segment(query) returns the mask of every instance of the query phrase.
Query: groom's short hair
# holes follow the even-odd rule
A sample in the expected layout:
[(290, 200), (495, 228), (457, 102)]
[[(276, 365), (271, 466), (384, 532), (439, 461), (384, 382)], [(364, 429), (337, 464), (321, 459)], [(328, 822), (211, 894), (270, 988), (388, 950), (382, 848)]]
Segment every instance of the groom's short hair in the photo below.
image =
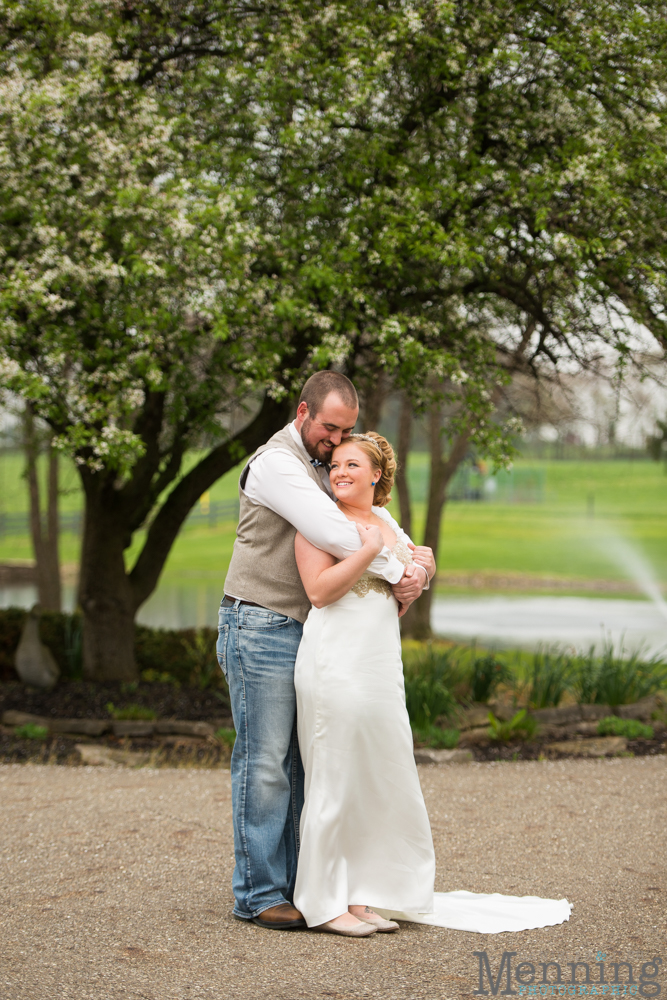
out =
[(350, 380), (343, 374), (327, 370), (314, 373), (308, 380), (303, 387), (299, 400), (299, 404), (305, 402), (308, 407), (309, 416), (313, 418), (317, 416), (321, 410), (325, 400), (331, 393), (335, 393), (348, 408), (358, 408), (358, 397), (354, 386)]

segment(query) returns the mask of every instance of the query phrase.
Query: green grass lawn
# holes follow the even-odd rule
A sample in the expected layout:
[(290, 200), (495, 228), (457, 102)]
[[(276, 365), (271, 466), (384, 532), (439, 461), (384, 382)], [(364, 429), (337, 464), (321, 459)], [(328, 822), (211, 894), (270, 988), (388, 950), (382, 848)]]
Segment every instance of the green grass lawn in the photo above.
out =
[[(22, 454), (18, 452), (0, 451), (0, 513), (26, 512), (28, 508), (28, 495), (26, 481), (24, 477), (25, 460)], [(81, 510), (82, 502), (78, 475), (74, 463), (65, 457), (59, 460), (59, 474), (61, 494), (60, 507), (62, 511)], [(43, 456), (38, 465), (42, 490), (45, 491), (46, 475), (46, 463)]]
[[(452, 502), (445, 507), (438, 562), (444, 573), (491, 572), (584, 579), (626, 579), (630, 576), (614, 558), (615, 538), (628, 539), (639, 548), (662, 581), (667, 581), (667, 478), (662, 466), (648, 461), (561, 461), (541, 462), (518, 460), (517, 470), (543, 470), (543, 499), (540, 503)], [(228, 522), (211, 529), (197, 525), (183, 531), (171, 551), (163, 578), (167, 582), (221, 579), (226, 571), (234, 539), (234, 525)], [(0, 455), (0, 510), (26, 510), (27, 502), (20, 455)], [(427, 471), (427, 455), (413, 454), (408, 471), (418, 500), (415, 504), (415, 534), (419, 540), (424, 513), (423, 497)], [(27, 537), (0, 537), (0, 561), (32, 558)], [(210, 492), (211, 501), (233, 499), (237, 494), (238, 470), (233, 470), (217, 482)], [(71, 509), (81, 503), (74, 468), (64, 464), (63, 479), (69, 489), (62, 506)], [(64, 534), (61, 545), (63, 562), (77, 561), (77, 539)], [(142, 542), (139, 534), (126, 555), (131, 566)]]
[[(0, 451), (0, 513), (25, 512), (28, 508), (28, 494), (24, 475), (25, 461), (21, 453), (16, 452)], [(61, 457), (59, 464), (60, 487), (61, 491), (60, 506), (62, 511), (79, 510), (83, 507), (83, 500), (78, 473), (73, 462), (65, 457)], [(238, 470), (233, 470), (216, 482), (209, 492), (211, 501), (235, 499), (238, 494)], [(44, 491), (46, 478), (46, 463), (42, 456), (39, 465), (39, 470), (42, 488)], [(184, 466), (184, 473), (191, 469), (199, 457), (195, 452), (187, 457)]]
[(537, 466), (544, 469), (546, 488), (543, 502), (538, 504), (452, 503), (446, 508), (440, 541), (439, 566), (444, 571), (486, 570), (583, 578), (626, 579), (629, 572), (617, 561), (624, 540), (637, 548), (649, 562), (660, 579), (667, 581), (667, 478), (661, 466), (645, 461), (571, 462), (554, 461)]
[[(610, 556), (615, 536), (634, 541), (652, 564), (659, 578), (667, 582), (667, 477), (660, 466), (650, 462), (607, 462), (516, 463), (520, 466), (541, 467), (545, 473), (545, 492), (542, 504), (504, 504), (493, 502), (452, 502), (445, 508), (438, 561), (443, 572), (487, 571), (572, 578), (622, 580), (629, 576)], [(184, 576), (210, 579), (225, 573), (235, 536), (232, 525), (211, 529), (193, 528), (183, 532), (171, 552), (164, 576), (172, 583)], [(215, 484), (226, 499), (235, 487), (236, 471)], [(418, 537), (423, 524), (424, 504), (416, 504), (415, 533)], [(594, 518), (588, 516), (589, 494), (594, 494)], [(416, 455), (415, 465), (423, 463), (425, 456)]]
[[(223, 577), (230, 559), (236, 527), (228, 522), (213, 529), (197, 526), (183, 531), (169, 556), (168, 571), (173, 581), (183, 573), (190, 577), (200, 577), (204, 579), (214, 572), (218, 573), (221, 564)], [(0, 451), (0, 513), (26, 512), (28, 508), (28, 495), (23, 471), (25, 463), (22, 454)], [(63, 457), (60, 463), (61, 507), (63, 511), (81, 510), (84, 504), (76, 469), (72, 462)], [(31, 539), (26, 535), (0, 537), (0, 562), (33, 560)], [(216, 482), (209, 492), (210, 502), (237, 499), (239, 469), (234, 469)], [(61, 560), (64, 564), (77, 562), (79, 557), (79, 542), (77, 537), (69, 533), (63, 533), (60, 540)], [(144, 533), (137, 533), (132, 546), (127, 553), (127, 564), (132, 565), (140, 549)], [(43, 461), (39, 470), (44, 489), (46, 466)], [(195, 463), (197, 456), (191, 455), (186, 464), (185, 471)]]

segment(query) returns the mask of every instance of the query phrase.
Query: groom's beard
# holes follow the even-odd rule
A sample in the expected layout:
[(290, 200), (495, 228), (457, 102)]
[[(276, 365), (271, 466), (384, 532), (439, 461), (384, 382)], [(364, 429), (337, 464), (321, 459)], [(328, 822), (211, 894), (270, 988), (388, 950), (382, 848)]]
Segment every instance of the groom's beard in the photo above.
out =
[(307, 438), (312, 422), (311, 418), (306, 418), (301, 429), (301, 438), (304, 446), (310, 457), (328, 465), (330, 461), (333, 448), (333, 444), (326, 444), (322, 441), (319, 441), (314, 444), (310, 443)]

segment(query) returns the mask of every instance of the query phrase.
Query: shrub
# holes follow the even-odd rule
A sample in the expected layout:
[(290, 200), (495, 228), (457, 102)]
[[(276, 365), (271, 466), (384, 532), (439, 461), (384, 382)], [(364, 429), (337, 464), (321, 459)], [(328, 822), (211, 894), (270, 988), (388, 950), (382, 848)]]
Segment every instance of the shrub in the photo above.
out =
[(0, 679), (4, 682), (18, 679), (14, 667), (14, 654), (19, 642), (21, 631), (27, 614), (23, 609), (13, 608), (0, 610)]
[[(0, 681), (17, 680), (14, 664), (14, 657), (28, 612), (20, 608), (9, 608), (0, 610)], [(66, 623), (72, 616), (54, 612), (43, 612), (40, 621), (40, 638), (51, 651), (60, 669), (62, 679), (79, 679), (71, 674), (66, 635)]]
[(65, 657), (67, 664), (67, 679), (76, 680), (83, 678), (82, 631), (82, 620), (79, 614), (66, 617), (64, 626)]
[(184, 638), (184, 644), (190, 660), (191, 666), (190, 682), (197, 685), (202, 690), (215, 685), (221, 675), (221, 670), (217, 658), (216, 648), (217, 636), (217, 630), (202, 628), (196, 630), (193, 641)]
[(154, 629), (137, 624), (135, 631), (135, 654), (141, 676), (150, 671), (149, 678), (159, 675), (163, 681), (167, 675), (171, 684), (196, 685), (202, 689), (211, 688), (227, 710), (230, 706), (228, 688), (223, 674), (219, 667), (215, 650), (218, 629), (208, 627), (178, 630)]
[(125, 720), (144, 720), (149, 721), (156, 719), (156, 714), (154, 710), (135, 704), (131, 704), (123, 708), (116, 709), (112, 702), (107, 702), (106, 708), (112, 718), (118, 721)]
[(493, 695), (498, 685), (511, 679), (511, 671), (507, 664), (501, 660), (493, 652), (485, 655), (473, 657), (470, 675), (470, 685), (472, 698), (474, 702), (486, 703)]
[[(193, 651), (200, 642), (214, 647), (217, 636), (217, 629), (211, 628), (174, 630), (150, 628), (139, 624), (135, 628), (135, 655), (140, 673), (149, 670), (168, 675), (174, 680), (184, 685), (197, 684), (201, 669), (201, 660)], [(215, 681), (224, 687), (224, 677), (218, 667), (217, 675), (211, 676), (211, 687)]]
[(598, 724), (597, 729), (598, 735), (603, 736), (610, 735), (623, 736), (629, 739), (651, 739), (655, 736), (653, 727), (632, 719), (622, 719), (616, 716), (609, 716), (602, 719)]
[[(137, 624), (135, 628), (135, 654), (140, 676), (151, 683), (193, 684), (203, 688), (213, 688), (223, 707), (229, 708), (228, 688), (214, 653), (218, 630), (211, 628), (175, 630), (155, 629)], [(82, 678), (81, 619), (79, 614), (70, 615), (44, 611), (40, 623), (40, 637), (52, 652), (61, 671), (61, 680), (78, 680)], [(27, 613), (23, 608), (0, 609), (0, 681), (17, 680), (14, 664), (14, 658)]]
[(170, 684), (177, 688), (180, 687), (179, 681), (166, 672), (160, 672), (154, 669), (147, 669), (142, 671), (141, 678), (144, 682), (152, 684), (155, 683), (166, 684)]
[(438, 749), (452, 749), (457, 746), (460, 738), (460, 731), (457, 729), (441, 729), (436, 726), (431, 726), (424, 729), (413, 728), (413, 736), (416, 741), (430, 747)]
[(21, 738), (40, 740), (45, 740), (48, 735), (48, 729), (43, 726), (37, 725), (33, 723), (27, 723), (27, 724), (14, 728), (14, 734)]
[(234, 746), (236, 737), (236, 732), (234, 728), (223, 728), (218, 729), (215, 734), (216, 739), (231, 750)]
[(489, 713), (489, 735), (492, 740), (508, 742), (514, 739), (527, 739), (534, 735), (537, 728), (537, 721), (527, 714), (525, 709), (521, 709), (508, 721), (502, 721), (496, 718), (492, 712)]

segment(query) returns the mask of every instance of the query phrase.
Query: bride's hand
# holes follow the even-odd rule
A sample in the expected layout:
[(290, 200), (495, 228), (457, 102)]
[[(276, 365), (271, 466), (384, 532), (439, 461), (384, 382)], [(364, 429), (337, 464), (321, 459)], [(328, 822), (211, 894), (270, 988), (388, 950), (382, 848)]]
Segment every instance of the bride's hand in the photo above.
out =
[(362, 542), (362, 546), (367, 547), (371, 547), (377, 555), (384, 546), (384, 540), (380, 528), (373, 525), (365, 526), (357, 523), (357, 528)]

